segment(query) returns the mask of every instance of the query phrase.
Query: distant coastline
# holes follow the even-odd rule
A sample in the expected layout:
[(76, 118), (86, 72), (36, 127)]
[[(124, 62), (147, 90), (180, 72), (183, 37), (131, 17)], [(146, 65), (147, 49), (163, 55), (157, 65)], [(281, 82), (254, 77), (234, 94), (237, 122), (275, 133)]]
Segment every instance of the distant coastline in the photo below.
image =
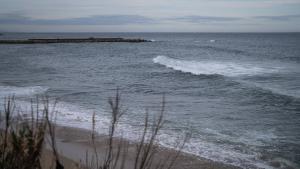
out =
[(136, 43), (147, 42), (151, 42), (151, 41), (143, 39), (135, 39), (117, 38), (97, 38), (92, 37), (88, 38), (64, 38), (48, 39), (44, 38), (40, 39), (34, 39), (16, 40), (0, 40), (0, 44), (31, 44), (48, 43), (90, 43), (109, 42), (123, 42)]

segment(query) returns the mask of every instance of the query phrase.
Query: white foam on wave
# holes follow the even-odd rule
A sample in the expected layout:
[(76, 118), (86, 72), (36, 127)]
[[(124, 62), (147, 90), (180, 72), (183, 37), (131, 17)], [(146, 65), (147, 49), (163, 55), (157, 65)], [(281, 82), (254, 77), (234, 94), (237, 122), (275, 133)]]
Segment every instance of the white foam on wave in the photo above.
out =
[(229, 62), (207, 61), (198, 61), (184, 60), (176, 59), (165, 56), (158, 56), (153, 59), (153, 63), (157, 63), (173, 69), (179, 71), (187, 73), (191, 73), (195, 75), (213, 75), (215, 74), (227, 76), (253, 75), (267, 73), (271, 73), (279, 70), (270, 68), (270, 69), (259, 67), (253, 65), (247, 64), (241, 64)]
[[(249, 131), (239, 137), (227, 135), (217, 130), (209, 128), (204, 128), (203, 131), (209, 134), (215, 135), (215, 140), (219, 140), (228, 141), (237, 144), (221, 144), (212, 142), (206, 140), (204, 135), (199, 135), (189, 140), (185, 145), (183, 149), (184, 152), (209, 159), (215, 161), (224, 162), (222, 163), (230, 164), (244, 168), (259, 168), (274, 169), (267, 161), (260, 160), (260, 152), (244, 149), (237, 149), (237, 145), (245, 144), (251, 147), (264, 146), (264, 142), (271, 142), (269, 141), (277, 138), (273, 130), (268, 130), (260, 132), (253, 130), (254, 131)], [(163, 146), (172, 148), (172, 144), (176, 143), (176, 138), (179, 133), (164, 132), (159, 135), (160, 142)]]
[[(90, 130), (92, 127), (92, 120), (93, 112), (97, 113), (96, 114), (96, 120), (100, 135), (101, 134), (105, 134), (106, 130), (108, 127), (110, 123), (110, 121), (109, 117), (105, 115), (105, 111), (101, 109), (95, 110), (85, 108), (81, 106), (76, 105), (64, 102), (60, 102), (56, 103), (54, 101), (50, 100), (49, 102), (49, 106), (50, 112), (55, 112), (55, 119), (53, 116), (53, 118), (57, 124), (64, 126), (86, 129)], [(26, 117), (31, 115), (31, 102), (22, 100), (15, 100), (15, 105), (17, 106), (18, 114), (22, 116)], [(42, 111), (43, 107), (41, 101), (40, 104), (40, 111)], [(35, 103), (32, 103), (35, 105), (32, 107), (36, 108)]]
[[(102, 108), (93, 109), (89, 109), (85, 107), (64, 102), (58, 102), (55, 107), (55, 112), (57, 112), (57, 114), (56, 123), (63, 126), (67, 126), (72, 127), (85, 129), (90, 130), (92, 129), (92, 117), (94, 112), (95, 114), (96, 128), (95, 130), (97, 133), (105, 135), (108, 134), (109, 128), (111, 122), (110, 118), (111, 114), (110, 114), (109, 110), (101, 109)], [(130, 120), (124, 117), (118, 124), (116, 132), (116, 136), (121, 137), (123, 137), (130, 140), (136, 140), (139, 138), (140, 134), (139, 132), (140, 130), (133, 126), (129, 124)]]
[(3, 97), (14, 95), (17, 96), (27, 96), (39, 94), (46, 92), (49, 88), (48, 87), (36, 86), (19, 87), (13, 86), (0, 86), (0, 96)]

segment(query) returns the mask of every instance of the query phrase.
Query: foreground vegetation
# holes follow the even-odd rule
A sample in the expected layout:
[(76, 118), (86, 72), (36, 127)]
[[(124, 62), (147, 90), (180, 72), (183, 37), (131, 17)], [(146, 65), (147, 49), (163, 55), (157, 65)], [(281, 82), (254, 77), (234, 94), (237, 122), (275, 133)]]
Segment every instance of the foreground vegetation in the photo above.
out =
[[(45, 97), (31, 101), (31, 106), (30, 115), (24, 116), (24, 112), (17, 110), (16, 102), (14, 97), (9, 97), (5, 99), (4, 108), (0, 113), (0, 169), (42, 169), (42, 153), (46, 146), (51, 147), (51, 152), (52, 164), (47, 166), (47, 168), (63, 169), (64, 167), (59, 156), (56, 144), (55, 129), (56, 110), (55, 109), (56, 102), (50, 103), (49, 98)], [(97, 149), (96, 125), (95, 114), (93, 114), (92, 123), (92, 130), (90, 139), (93, 147), (93, 155), (86, 154), (86, 159), (76, 163), (77, 168), (86, 169), (171, 169), (174, 165), (187, 139), (187, 137), (176, 145), (176, 151), (169, 152), (165, 157), (155, 158), (159, 148), (157, 141), (157, 137), (164, 124), (165, 103), (165, 99), (163, 98), (160, 111), (154, 121), (149, 120), (149, 114), (146, 110), (144, 121), (144, 126), (139, 140), (135, 143), (135, 147), (133, 151), (129, 151), (129, 142), (123, 138), (117, 138), (115, 135), (118, 123), (125, 113), (120, 107), (121, 99), (119, 92), (118, 90), (115, 96), (109, 99), (108, 104), (110, 105), (111, 119), (109, 130), (107, 134), (106, 149), (101, 151)], [(134, 160), (130, 158), (132, 165), (126, 165), (129, 161), (128, 156), (129, 152), (134, 155)]]

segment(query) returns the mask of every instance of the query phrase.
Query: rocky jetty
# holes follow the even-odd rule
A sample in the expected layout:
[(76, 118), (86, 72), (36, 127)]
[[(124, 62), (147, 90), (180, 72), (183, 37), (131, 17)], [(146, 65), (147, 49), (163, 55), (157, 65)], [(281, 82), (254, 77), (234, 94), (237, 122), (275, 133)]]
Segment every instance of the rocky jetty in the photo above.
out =
[(135, 39), (117, 38), (96, 38), (90, 37), (92, 38), (66, 38), (48, 39), (34, 39), (16, 40), (0, 40), (0, 44), (34, 44), (53, 43), (91, 43), (108, 42), (123, 42), (134, 43), (147, 42), (151, 42), (151, 41), (143, 39)]

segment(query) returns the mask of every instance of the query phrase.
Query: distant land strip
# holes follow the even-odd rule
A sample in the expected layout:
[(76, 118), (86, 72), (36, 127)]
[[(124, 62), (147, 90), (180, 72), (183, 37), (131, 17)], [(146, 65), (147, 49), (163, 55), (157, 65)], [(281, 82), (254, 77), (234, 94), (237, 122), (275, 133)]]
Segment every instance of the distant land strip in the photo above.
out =
[(91, 43), (108, 42), (123, 42), (136, 43), (147, 42), (151, 42), (151, 41), (143, 39), (135, 39), (117, 38), (96, 38), (90, 37), (92, 38), (70, 38), (44, 39), (34, 39), (16, 40), (0, 40), (0, 44), (35, 44), (54, 43)]

